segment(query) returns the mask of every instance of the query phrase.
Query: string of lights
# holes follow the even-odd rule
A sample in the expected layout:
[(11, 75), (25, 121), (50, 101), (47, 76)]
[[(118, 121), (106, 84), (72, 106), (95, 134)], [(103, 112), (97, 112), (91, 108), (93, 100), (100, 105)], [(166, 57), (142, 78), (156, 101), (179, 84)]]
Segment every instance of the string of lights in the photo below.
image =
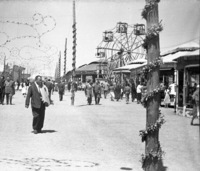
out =
[[(51, 16), (50, 15), (44, 16), (43, 15), (39, 13), (35, 13), (32, 18), (33, 22), (34, 23), (21, 22), (17, 21), (13, 21), (5, 20), (7, 21), (1, 20), (0, 19), (0, 23), (5, 24), (12, 24), (20, 26), (25, 26), (31, 28), (34, 32), (35, 30), (36, 35), (28, 35), (18, 36), (11, 38), (10, 37), (7, 33), (3, 32), (0, 32), (1, 33), (5, 35), (6, 39), (4, 43), (0, 44), (0, 46), (4, 46), (9, 43), (18, 39), (20, 39), (33, 38), (38, 40), (39, 45), (40, 47), (41, 41), (42, 43), (41, 39), (44, 35), (50, 32), (55, 29), (56, 25), (56, 20)], [(40, 32), (38, 28), (38, 26), (43, 26), (45, 27), (45, 31)]]
[[(57, 47), (56, 47), (42, 43), (42, 37), (48, 33), (54, 30), (56, 26), (56, 21), (53, 17), (49, 15), (43, 16), (43, 15), (39, 13), (35, 13), (32, 17), (32, 21), (30, 22), (24, 22), (5, 20), (0, 20), (0, 24), (2, 24), (5, 26), (10, 27), (20, 26), (20, 28), (26, 28), (30, 30), (31, 29), (30, 33), (25, 33), (24, 31), (23, 35), (15, 35), (7, 33), (7, 32), (9, 32), (4, 30), (0, 31), (1, 39), (0, 45), (1, 57), (6, 56), (6, 62), (17, 63), (26, 67), (31, 68), (34, 63), (39, 61), (48, 65), (52, 63), (54, 59), (52, 58), (57, 54), (58, 50)], [(28, 45), (31, 41), (28, 40), (30, 39), (35, 39), (36, 41), (30, 45)], [(17, 44), (17, 46), (23, 45), (20, 47), (16, 47), (16, 43)], [(16, 41), (20, 41), (19, 43)], [(26, 40), (30, 41), (28, 42)]]

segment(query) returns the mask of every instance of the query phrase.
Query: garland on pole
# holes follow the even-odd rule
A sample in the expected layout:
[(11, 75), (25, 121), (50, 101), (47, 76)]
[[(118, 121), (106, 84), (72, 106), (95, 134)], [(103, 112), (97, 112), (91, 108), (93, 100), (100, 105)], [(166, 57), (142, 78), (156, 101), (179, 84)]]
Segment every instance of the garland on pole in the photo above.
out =
[[(148, 165), (149, 164), (153, 162), (156, 163), (160, 160), (162, 160), (162, 156), (166, 153), (161, 149), (160, 142), (158, 142), (158, 146), (159, 146), (157, 151), (155, 151), (151, 150), (150, 152), (146, 154), (142, 154), (141, 157), (142, 168), (146, 168)], [(165, 122), (166, 122), (164, 118), (164, 115), (161, 115), (161, 113), (159, 110), (159, 117), (155, 123), (153, 124), (149, 124), (146, 129), (147, 130), (140, 130), (140, 134), (139, 134), (141, 137), (142, 142), (146, 141), (147, 140), (147, 136), (152, 134), (156, 131), (158, 131)]]
[(147, 19), (147, 16), (150, 11), (156, 6), (154, 5), (160, 2), (160, 0), (153, 0), (155, 1), (150, 1), (150, 3), (146, 5), (145, 5), (144, 9), (143, 9), (141, 14), (142, 18)]
[(141, 160), (140, 160), (142, 164), (142, 168), (145, 169), (147, 167), (148, 167), (149, 164), (153, 162), (154, 163), (156, 164), (157, 163), (162, 160), (163, 156), (165, 153), (162, 149), (159, 142), (158, 143), (159, 146), (157, 151), (155, 151), (151, 150), (150, 152), (146, 154), (142, 154), (141, 156)]
[(157, 95), (155, 94), (159, 94), (162, 90), (162, 89), (163, 88), (159, 87), (155, 89), (151, 92), (145, 94), (142, 99), (142, 102), (141, 102), (144, 107), (146, 108), (147, 106), (147, 102), (151, 99)]
[(144, 66), (144, 67), (141, 72), (144, 77), (146, 78), (148, 73), (149, 73), (162, 64), (163, 64), (163, 62), (161, 58), (158, 58), (156, 61), (152, 62), (151, 61), (148, 65)]
[(163, 30), (163, 27), (161, 22), (163, 21), (161, 19), (160, 24), (159, 22), (156, 26), (155, 24), (153, 25), (149, 28), (147, 30), (146, 36), (144, 40), (143, 39), (143, 43), (142, 45), (144, 49), (147, 49), (149, 42), (153, 41), (151, 40), (153, 39), (157, 37), (158, 37), (159, 33)]
[(164, 115), (161, 115), (161, 113), (159, 110), (159, 117), (155, 123), (153, 124), (149, 124), (146, 129), (147, 130), (142, 130), (138, 131), (140, 132), (139, 136), (140, 135), (142, 139), (142, 142), (146, 141), (147, 135), (151, 134), (155, 131), (158, 131), (165, 122), (166, 122), (164, 118)]
[(162, 19), (158, 24), (154, 24), (149, 28), (147, 29), (146, 38), (149, 40), (154, 38), (158, 36), (159, 34), (163, 29), (163, 27), (161, 21), (162, 23)]

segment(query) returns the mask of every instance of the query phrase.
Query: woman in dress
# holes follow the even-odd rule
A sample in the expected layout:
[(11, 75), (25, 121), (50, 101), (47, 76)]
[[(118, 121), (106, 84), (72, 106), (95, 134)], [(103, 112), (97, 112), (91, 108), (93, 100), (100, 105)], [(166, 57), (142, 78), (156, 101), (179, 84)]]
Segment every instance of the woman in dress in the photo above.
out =
[(124, 93), (126, 98), (126, 104), (130, 103), (129, 102), (129, 97), (131, 90), (131, 89), (128, 83), (126, 83), (126, 85), (124, 89)]
[(26, 97), (27, 91), (26, 85), (25, 82), (22, 82), (21, 84), (22, 90), (22, 94), (25, 98)]
[(170, 100), (169, 89), (166, 89), (165, 92), (164, 104), (167, 109), (170, 103)]
[(114, 101), (115, 96), (114, 91), (115, 88), (112, 82), (110, 85), (110, 89), (109, 87), (110, 91), (110, 95), (111, 101)]
[(136, 97), (137, 97), (136, 87), (134, 81), (135, 80), (131, 80), (131, 92), (132, 102), (134, 102)]

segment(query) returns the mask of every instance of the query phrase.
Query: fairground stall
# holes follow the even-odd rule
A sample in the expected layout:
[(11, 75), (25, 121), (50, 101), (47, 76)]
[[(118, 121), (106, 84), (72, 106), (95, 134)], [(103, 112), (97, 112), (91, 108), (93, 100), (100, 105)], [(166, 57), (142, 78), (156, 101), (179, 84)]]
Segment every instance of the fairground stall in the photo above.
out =
[(146, 59), (138, 59), (122, 67), (119, 67), (113, 70), (113, 73), (114, 71), (116, 81), (122, 79), (120, 80), (125, 80), (123, 81), (127, 80), (127, 81), (131, 79), (133, 79), (136, 83), (136, 77), (133, 77), (133, 75), (131, 75), (131, 70), (133, 70), (142, 66), (146, 65), (147, 62)]
[(200, 84), (199, 83), (199, 61), (200, 57), (199, 56), (200, 52), (199, 47), (199, 39), (196, 39), (196, 40), (189, 42), (172, 49), (165, 54), (164, 58), (168, 59), (170, 58), (177, 62), (177, 66), (176, 68), (177, 72), (175, 73), (176, 77), (175, 76), (176, 92), (176, 113), (180, 115), (186, 116), (190, 116), (192, 112), (192, 106), (193, 108), (192, 99), (192, 95), (196, 88), (196, 85)]
[(76, 69), (75, 74), (76, 72), (76, 78), (83, 83), (84, 83), (89, 79), (93, 82), (95, 82), (96, 78), (103, 78), (105, 74), (105, 67), (107, 66), (107, 62), (106, 61), (98, 60), (100, 61), (95, 61), (88, 64), (82, 66)]
[[(162, 58), (162, 63), (160, 67), (160, 83), (164, 86), (163, 91), (161, 91), (161, 105), (163, 105), (164, 93), (164, 88), (169, 88), (170, 86), (170, 106), (175, 106), (175, 97), (176, 95), (174, 83), (175, 83), (176, 75), (176, 62), (172, 60), (174, 59), (172, 58)], [(147, 62), (144, 63), (139, 65), (135, 65), (135, 67), (130, 68), (130, 78), (134, 80), (137, 86), (140, 82), (144, 85), (146, 84), (146, 81), (142, 73), (143, 69), (147, 64)]]

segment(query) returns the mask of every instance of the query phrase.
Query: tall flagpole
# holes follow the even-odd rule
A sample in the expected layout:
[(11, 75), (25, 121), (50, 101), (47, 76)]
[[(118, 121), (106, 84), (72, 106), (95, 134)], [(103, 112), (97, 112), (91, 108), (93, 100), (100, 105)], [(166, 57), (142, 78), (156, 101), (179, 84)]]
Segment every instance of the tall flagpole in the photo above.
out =
[(75, 0), (73, 0), (73, 27), (72, 25), (73, 31), (73, 48), (72, 48), (73, 50), (72, 55), (73, 53), (72, 62), (72, 83), (71, 88), (72, 86), (71, 91), (71, 105), (74, 105), (75, 95), (75, 77), (76, 61), (76, 19), (75, 4)]

